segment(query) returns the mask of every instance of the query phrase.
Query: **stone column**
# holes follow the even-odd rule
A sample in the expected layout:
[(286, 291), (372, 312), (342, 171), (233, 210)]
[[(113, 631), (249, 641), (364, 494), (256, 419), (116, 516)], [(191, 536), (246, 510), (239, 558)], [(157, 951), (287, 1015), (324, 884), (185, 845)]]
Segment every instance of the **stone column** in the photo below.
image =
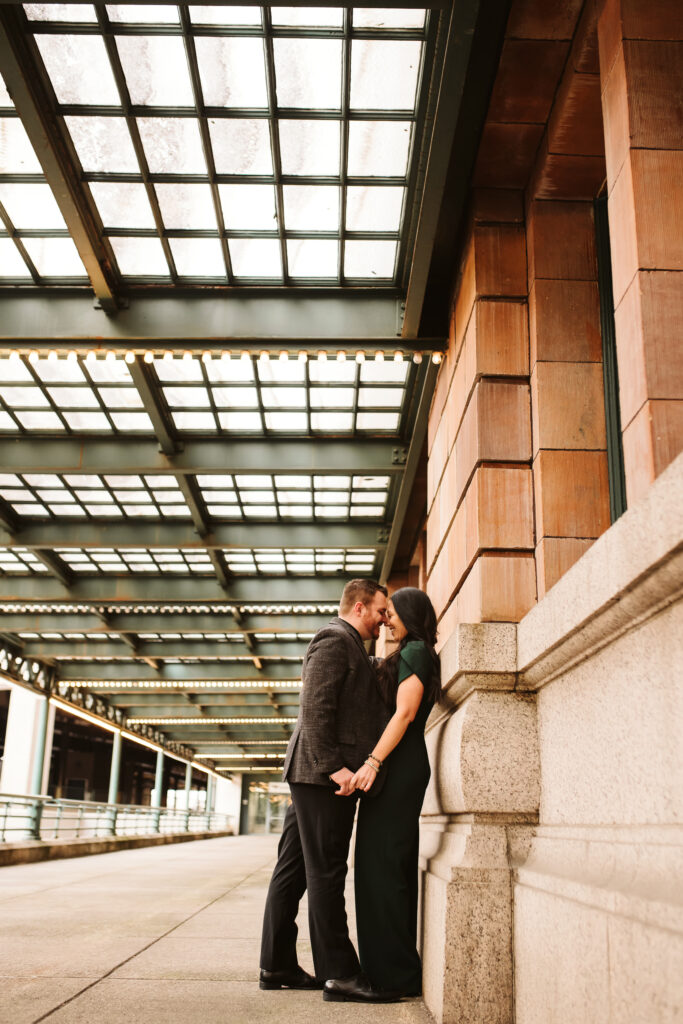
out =
[(680, 325), (683, 320), (683, 200), (683, 146), (681, 142), (680, 97), (683, 91), (683, 7), (678, 0), (606, 0), (598, 25), (602, 105), (605, 128), (607, 178), (621, 412), (628, 506), (637, 500), (683, 447), (683, 364), (680, 358)]
[(537, 819), (540, 785), (534, 696), (514, 692), (516, 673), (516, 625), (499, 623), (458, 625), (441, 652), (444, 699), (429, 718), (427, 738), (433, 777), (423, 808), (421, 841), (422, 891), (422, 947), (425, 1003), (440, 1024), (511, 1024), (513, 1017), (512, 895), (511, 863), (529, 843), (531, 830)]

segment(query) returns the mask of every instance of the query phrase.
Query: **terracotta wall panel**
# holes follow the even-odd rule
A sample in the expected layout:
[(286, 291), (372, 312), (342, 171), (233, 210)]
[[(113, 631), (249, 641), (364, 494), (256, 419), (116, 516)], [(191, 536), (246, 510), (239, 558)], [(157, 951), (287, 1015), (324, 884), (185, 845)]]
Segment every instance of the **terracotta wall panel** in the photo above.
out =
[(584, 363), (538, 362), (535, 367), (531, 378), (533, 441), (534, 455), (541, 449), (593, 450), (606, 448), (603, 375), (601, 363)]
[(491, 122), (528, 123), (544, 123), (549, 114), (554, 94), (569, 48), (567, 41), (538, 39), (507, 39), (503, 45), (494, 88), (489, 107), (488, 118)]
[(599, 301), (597, 281), (568, 281), (539, 279), (534, 282), (530, 291), (529, 304), (531, 365), (538, 361), (571, 361), (602, 362), (602, 342), (599, 323)]
[(627, 490), (627, 498), (629, 505), (643, 497), (651, 483), (683, 449), (683, 401), (652, 400), (645, 403), (623, 433), (623, 443)]
[(529, 258), (529, 282), (542, 278), (562, 280), (596, 280), (597, 274), (594, 222), (592, 204), (585, 202), (557, 202), (541, 200), (530, 202), (527, 225)]
[(599, 536), (610, 526), (609, 505), (609, 494), (606, 453), (598, 451), (541, 451), (536, 457), (533, 464), (537, 539), (547, 536), (561, 537), (594, 538)]
[(545, 594), (571, 567), (585, 552), (594, 542), (590, 539), (545, 537), (541, 540), (536, 549), (537, 583), (539, 601)]

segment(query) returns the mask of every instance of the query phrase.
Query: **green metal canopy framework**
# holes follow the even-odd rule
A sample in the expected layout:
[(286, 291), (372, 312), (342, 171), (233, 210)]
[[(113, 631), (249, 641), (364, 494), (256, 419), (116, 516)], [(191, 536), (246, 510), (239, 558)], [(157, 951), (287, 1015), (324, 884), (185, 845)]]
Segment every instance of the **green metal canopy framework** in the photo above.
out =
[(426, 511), (424, 452), (428, 412), (446, 336), (444, 255), (456, 234), (509, 5), (503, 0), (441, 1), (419, 10), (398, 1), (345, 8), (334, 5), (156, 5), (158, 21), (137, 4), (0, 5), (0, 666), (17, 678), (227, 772), (277, 767), (297, 715), (302, 657), (313, 633), (335, 613), (343, 583), (356, 575), (385, 579), (405, 565)]

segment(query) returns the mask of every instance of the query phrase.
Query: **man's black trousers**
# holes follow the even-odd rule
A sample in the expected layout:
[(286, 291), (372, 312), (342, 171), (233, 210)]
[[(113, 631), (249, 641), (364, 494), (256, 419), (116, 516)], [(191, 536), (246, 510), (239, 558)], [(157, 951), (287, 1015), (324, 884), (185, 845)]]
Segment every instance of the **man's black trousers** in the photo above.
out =
[(321, 981), (352, 976), (360, 971), (358, 957), (349, 937), (344, 896), (348, 854), (356, 802), (355, 796), (336, 796), (332, 787), (295, 783), (290, 783), (292, 803), (287, 812), (278, 849), (278, 859), (269, 887), (264, 916), (260, 967), (270, 971), (293, 970), (297, 965), (296, 941), (297, 929), (295, 921), (301, 896), (308, 890), (308, 915), (315, 974)]

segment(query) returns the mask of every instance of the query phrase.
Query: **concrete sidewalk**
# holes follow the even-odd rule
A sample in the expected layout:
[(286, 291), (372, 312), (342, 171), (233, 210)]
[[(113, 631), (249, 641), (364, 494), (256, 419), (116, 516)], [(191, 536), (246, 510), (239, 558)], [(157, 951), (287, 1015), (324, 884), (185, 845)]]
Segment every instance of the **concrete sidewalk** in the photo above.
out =
[[(276, 850), (277, 837), (226, 837), (187, 844), (118, 852), (79, 859), (0, 868), (0, 1024), (115, 1024), (299, 1024), (428, 1024), (432, 1021), (421, 1000), (374, 1007), (323, 1002), (321, 992), (260, 992), (257, 981), (262, 909)], [(300, 962), (310, 971), (312, 967), (304, 909), (300, 919)], [(353, 923), (352, 892), (346, 897)]]

